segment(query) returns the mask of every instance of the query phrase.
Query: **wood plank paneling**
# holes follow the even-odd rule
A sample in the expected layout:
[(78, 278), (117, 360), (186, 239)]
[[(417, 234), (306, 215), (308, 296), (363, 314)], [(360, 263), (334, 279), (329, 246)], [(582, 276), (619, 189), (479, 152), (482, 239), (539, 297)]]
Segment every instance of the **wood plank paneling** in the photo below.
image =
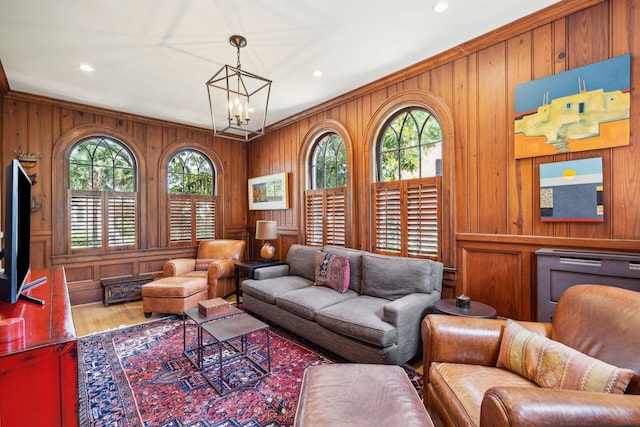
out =
[[(212, 158), (218, 170), (218, 189), (221, 202), (219, 210), (228, 214), (221, 217), (219, 223), (219, 237), (225, 237), (227, 228), (237, 231), (246, 229), (247, 200), (246, 195), (246, 144), (215, 139), (208, 130), (164, 122), (26, 94), (9, 92), (2, 100), (2, 164), (8, 164), (17, 150), (41, 153), (42, 157), (34, 168), (26, 172), (37, 175), (32, 190), (35, 201), (42, 204), (41, 209), (31, 215), (32, 232), (31, 258), (33, 267), (48, 268), (54, 264), (67, 266), (70, 297), (74, 304), (101, 300), (100, 279), (107, 275), (127, 275), (141, 271), (140, 260), (145, 259), (148, 264), (143, 270), (152, 265), (157, 270), (173, 251), (168, 245), (166, 226), (166, 164), (173, 153), (182, 148), (196, 148)], [(107, 134), (124, 142), (134, 151), (138, 167), (139, 220), (140, 224), (138, 244), (140, 252), (129, 253), (127, 259), (120, 254), (105, 254), (97, 261), (96, 254), (74, 255), (67, 254), (66, 195), (66, 170), (65, 157), (71, 146), (81, 138), (96, 134)], [(150, 259), (144, 251), (149, 249), (160, 250)]]
[[(371, 250), (371, 203), (370, 190), (374, 174), (374, 139), (384, 118), (380, 111), (391, 112), (388, 100), (418, 91), (427, 92), (450, 112), (453, 131), (451, 155), (444, 166), (449, 201), (442, 209), (449, 218), (444, 262), (447, 268), (447, 285), (459, 292), (467, 288), (472, 297), (499, 307), (499, 312), (523, 319), (532, 316), (530, 301), (534, 282), (530, 254), (536, 247), (568, 245), (575, 249), (595, 246), (621, 250), (640, 250), (640, 173), (635, 166), (639, 161), (640, 99), (635, 88), (640, 78), (640, 9), (634, 0), (564, 0), (550, 7), (306, 111), (269, 127), (267, 136), (246, 144), (215, 139), (206, 130), (84, 106), (10, 92), (2, 99), (2, 155), (6, 164), (15, 148), (42, 150), (44, 156), (36, 172), (47, 178), (65, 164), (54, 157), (56, 143), (64, 134), (98, 124), (119, 131), (136, 144), (146, 173), (141, 177), (146, 205), (141, 247), (164, 251), (167, 239), (161, 163), (165, 153), (188, 140), (216, 158), (225, 182), (219, 187), (223, 208), (223, 233), (242, 233), (253, 227), (257, 219), (275, 219), (279, 227), (278, 256), (286, 256), (290, 244), (302, 242), (302, 188), (300, 152), (306, 133), (323, 120), (334, 119), (348, 129), (353, 146), (350, 176), (354, 193), (351, 206), (353, 247)], [(518, 83), (558, 73), (625, 53), (632, 53), (631, 144), (624, 147), (517, 160), (513, 158), (513, 88)], [(601, 224), (543, 223), (539, 220), (539, 164), (588, 157), (603, 157), (605, 177), (605, 222)], [(91, 257), (60, 259), (66, 248), (59, 244), (57, 222), (65, 215), (59, 197), (63, 180), (54, 179), (47, 185), (43, 179), (35, 187), (44, 201), (42, 213), (32, 215), (33, 228), (38, 230), (39, 247), (49, 247), (55, 260), (81, 269), (93, 262)], [(246, 182), (248, 178), (283, 171), (290, 172), (290, 209), (275, 211), (248, 211)], [(491, 262), (491, 271), (483, 271), (484, 262)], [(160, 257), (147, 261), (158, 265)], [(90, 286), (84, 293), (96, 292)], [(92, 269), (90, 281), (97, 277)]]
[[(451, 203), (444, 206), (444, 212), (453, 218), (444, 262), (451, 271), (461, 271), (454, 284), (458, 292), (467, 289), (488, 304), (494, 298), (502, 313), (518, 318), (530, 318), (534, 276), (529, 249), (572, 242), (578, 246), (597, 242), (627, 250), (629, 242), (640, 242), (640, 180), (635, 166), (640, 160), (640, 149), (636, 148), (640, 122), (632, 119), (631, 146), (617, 148), (516, 160), (513, 153), (513, 92), (516, 84), (562, 72), (628, 52), (632, 53), (632, 80), (639, 81), (640, 36), (636, 30), (640, 22), (638, 8), (632, 0), (565, 0), (542, 11), (330, 101), (272, 126), (266, 136), (249, 144), (248, 159), (252, 172), (293, 167), (293, 175), (307, 173), (289, 160), (288, 154), (300, 149), (306, 130), (327, 117), (339, 120), (351, 132), (354, 142), (354, 160), (350, 165), (357, 193), (353, 199), (352, 214), (356, 230), (352, 247), (371, 250), (371, 184), (374, 179), (373, 150), (380, 112), (394, 96), (416, 90), (428, 91), (446, 104), (453, 116), (455, 135), (452, 163), (445, 165), (452, 173)], [(604, 160), (606, 221), (602, 224), (542, 223), (539, 217), (539, 164), (600, 156)], [(296, 188), (292, 198), (295, 215), (278, 219), (280, 225), (302, 232), (300, 197), (304, 188)], [(482, 236), (482, 251), (469, 247), (470, 265), (466, 265), (460, 250), (459, 233)], [(503, 243), (513, 237), (531, 239), (538, 243), (523, 252)], [(632, 115), (639, 118), (640, 98), (632, 88)], [(279, 156), (264, 156), (275, 144), (279, 147)], [(485, 262), (497, 265), (489, 273), (482, 268)]]

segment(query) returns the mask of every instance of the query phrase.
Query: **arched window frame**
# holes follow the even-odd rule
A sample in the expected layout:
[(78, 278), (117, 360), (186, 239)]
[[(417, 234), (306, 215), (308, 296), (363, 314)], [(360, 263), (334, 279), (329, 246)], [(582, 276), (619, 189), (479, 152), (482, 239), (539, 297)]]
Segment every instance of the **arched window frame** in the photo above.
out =
[[(348, 130), (340, 123), (331, 119), (318, 123), (308, 131), (303, 140), (302, 148), (299, 160), (299, 170), (304, 171), (300, 176), (301, 199), (303, 203), (301, 211), (300, 223), (304, 225), (304, 244), (312, 246), (332, 245), (349, 247), (353, 240), (351, 219), (352, 195), (352, 145)], [(317, 188), (313, 179), (313, 173), (314, 155), (319, 145), (327, 135), (335, 135), (341, 138), (345, 151), (345, 185), (326, 188)]]
[[(371, 190), (362, 195), (363, 203), (369, 206), (369, 210), (361, 218), (364, 237), (363, 246), (374, 252), (393, 255), (399, 255), (398, 253), (376, 249), (375, 238), (376, 219), (375, 186), (382, 186), (388, 183), (377, 183), (377, 142), (384, 125), (396, 112), (406, 108), (424, 108), (433, 114), (440, 123), (442, 131), (442, 169), (439, 210), (440, 214), (439, 245), (438, 255), (435, 259), (441, 261), (447, 266), (456, 266), (455, 225), (454, 221), (455, 213), (455, 199), (452, 194), (455, 184), (455, 175), (453, 169), (455, 154), (455, 140), (453, 116), (449, 107), (443, 99), (432, 93), (421, 89), (413, 89), (399, 92), (385, 100), (373, 113), (364, 131), (365, 151), (369, 154), (364, 173), (370, 177)], [(400, 239), (406, 239), (406, 232), (400, 234)], [(401, 204), (401, 210), (408, 211)]]
[[(138, 228), (138, 171), (137, 160), (131, 149), (123, 142), (116, 138), (106, 135), (92, 135), (80, 139), (71, 145), (65, 157), (67, 198), (68, 225), (67, 249), (68, 253), (90, 252), (105, 252), (138, 248), (139, 237)], [(84, 149), (86, 163), (71, 158)], [(109, 162), (97, 158), (98, 152), (110, 154)], [(86, 176), (86, 180), (75, 180), (72, 176), (83, 172)]]
[[(206, 239), (212, 239), (216, 238), (217, 198), (216, 194), (217, 186), (217, 173), (215, 165), (212, 159), (200, 150), (189, 148), (183, 148), (171, 155), (167, 161), (166, 185), (168, 214), (167, 227), (167, 234), (170, 246), (195, 245), (200, 241)], [(172, 178), (172, 169), (171, 164), (174, 160), (179, 162), (183, 170), (179, 174), (183, 182), (181, 191), (171, 191), (170, 182)], [(210, 170), (211, 174), (200, 174), (198, 170), (194, 171), (188, 170), (189, 166), (187, 160), (197, 158), (200, 165), (194, 165), (197, 169), (204, 165)], [(197, 184), (189, 189), (190, 184)]]

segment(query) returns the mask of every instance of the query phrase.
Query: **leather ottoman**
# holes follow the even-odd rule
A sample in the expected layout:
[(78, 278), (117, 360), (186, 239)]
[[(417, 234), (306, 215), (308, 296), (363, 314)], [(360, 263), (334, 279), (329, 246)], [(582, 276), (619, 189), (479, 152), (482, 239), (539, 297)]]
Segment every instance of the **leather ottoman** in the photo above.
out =
[(402, 368), (394, 365), (352, 364), (313, 365), (305, 370), (293, 426), (333, 426), (404, 426), (422, 426), (433, 427), (433, 424), (418, 394)]
[(143, 300), (143, 310), (146, 317), (150, 317), (152, 312), (160, 313), (183, 314), (185, 310), (197, 307), (199, 302), (208, 299), (208, 288), (207, 279), (203, 277), (166, 277), (143, 285), (141, 289)]

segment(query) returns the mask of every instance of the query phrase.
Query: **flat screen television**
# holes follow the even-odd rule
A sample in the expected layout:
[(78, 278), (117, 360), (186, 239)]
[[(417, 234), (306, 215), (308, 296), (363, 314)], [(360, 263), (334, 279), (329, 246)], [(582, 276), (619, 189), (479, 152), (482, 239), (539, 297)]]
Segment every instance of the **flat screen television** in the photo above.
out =
[(5, 197), (4, 212), (5, 217), (3, 249), (0, 253), (0, 258), (4, 258), (4, 270), (0, 275), (0, 300), (6, 301), (10, 303), (16, 303), (19, 298), (40, 304), (45, 303), (41, 300), (20, 293), (32, 286), (42, 283), (47, 277), (27, 283), (26, 280), (29, 276), (30, 266), (30, 245), (31, 201), (31, 181), (20, 164), (18, 160), (13, 160), (6, 170), (4, 192)]

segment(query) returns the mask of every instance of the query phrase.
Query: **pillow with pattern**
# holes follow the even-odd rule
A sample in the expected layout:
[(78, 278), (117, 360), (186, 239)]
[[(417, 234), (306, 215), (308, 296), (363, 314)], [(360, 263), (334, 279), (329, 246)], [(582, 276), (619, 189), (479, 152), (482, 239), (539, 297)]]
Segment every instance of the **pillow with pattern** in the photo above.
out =
[(216, 260), (212, 259), (206, 259), (202, 258), (204, 259), (196, 259), (196, 263), (195, 268), (196, 271), (207, 271), (210, 264)]
[(505, 328), (499, 352), (497, 366), (505, 368), (534, 382), (541, 387), (585, 391), (623, 394), (634, 373), (629, 369), (619, 368), (584, 354), (561, 343), (535, 333), (528, 330), (512, 320), (508, 318)]
[(343, 294), (348, 290), (350, 278), (350, 269), (349, 262), (347, 257), (329, 254), (318, 250), (315, 256), (315, 285), (330, 287)]

